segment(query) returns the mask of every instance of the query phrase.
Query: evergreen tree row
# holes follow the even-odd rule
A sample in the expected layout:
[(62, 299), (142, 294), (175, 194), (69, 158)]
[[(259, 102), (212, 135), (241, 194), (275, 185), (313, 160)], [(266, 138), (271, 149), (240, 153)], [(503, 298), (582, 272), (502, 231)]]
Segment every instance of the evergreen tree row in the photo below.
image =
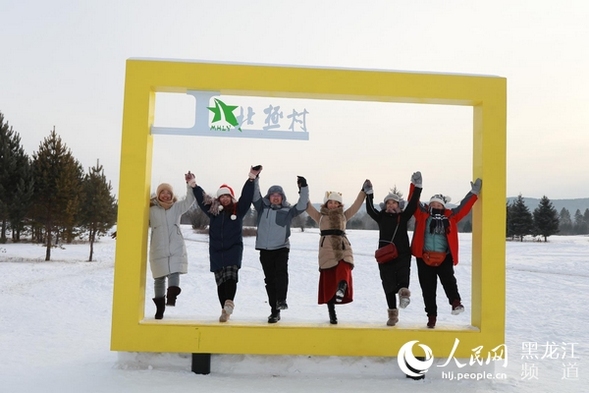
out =
[(89, 261), (92, 261), (94, 242), (106, 233), (116, 223), (117, 205), (112, 192), (112, 186), (106, 179), (102, 166), (98, 163), (86, 173), (70, 151), (53, 129), (30, 159), (24, 151), (19, 134), (5, 121), (0, 111), (0, 243), (6, 243), (10, 231), (12, 242), (19, 242), (23, 235), (30, 236), (33, 241), (46, 245), (46, 261), (50, 261), (52, 248), (60, 243), (70, 243), (77, 238), (87, 238), (90, 243)]
[(532, 213), (527, 207), (521, 194), (510, 204), (507, 204), (507, 225), (506, 229), (507, 237), (517, 239), (523, 241), (524, 237), (529, 235), (542, 237), (545, 242), (549, 236), (556, 234), (565, 235), (576, 235), (589, 234), (589, 209), (585, 210), (584, 214), (577, 208), (573, 221), (569, 212), (566, 208), (562, 208), (560, 213), (555, 209), (551, 201), (545, 196), (542, 197), (536, 209)]

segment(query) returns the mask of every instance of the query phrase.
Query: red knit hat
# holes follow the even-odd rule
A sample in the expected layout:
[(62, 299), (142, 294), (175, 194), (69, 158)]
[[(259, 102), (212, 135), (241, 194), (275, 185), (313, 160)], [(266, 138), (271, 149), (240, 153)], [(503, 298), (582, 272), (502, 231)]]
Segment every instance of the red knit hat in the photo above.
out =
[(233, 200), (235, 200), (235, 196), (234, 192), (232, 188), (226, 184), (222, 184), (218, 190), (216, 196), (217, 194), (217, 198), (218, 198), (223, 195), (229, 195), (231, 196)]

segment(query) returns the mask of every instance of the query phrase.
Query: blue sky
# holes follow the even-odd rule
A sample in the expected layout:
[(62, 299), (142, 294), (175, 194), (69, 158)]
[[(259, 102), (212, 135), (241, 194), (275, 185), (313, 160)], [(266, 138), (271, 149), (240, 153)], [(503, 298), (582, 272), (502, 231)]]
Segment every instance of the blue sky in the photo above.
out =
[[(27, 154), (33, 154), (53, 127), (87, 170), (99, 159), (118, 193), (123, 92), (125, 60), (136, 57), (343, 68), (495, 75), (508, 78), (507, 196), (548, 197), (552, 199), (589, 197), (589, 138), (589, 86), (587, 45), (589, 8), (585, 1), (374, 1), (369, 3), (346, 1), (249, 2), (159, 1), (39, 1), (19, 2), (0, 0), (3, 20), (0, 31), (4, 60), (0, 65), (0, 111), (20, 135)], [(394, 185), (405, 191), (413, 170), (423, 171), (425, 197), (441, 191), (457, 201), (468, 191), (471, 178), (471, 110), (458, 107), (328, 102), (308, 102), (313, 111), (309, 120), (310, 141), (274, 141), (197, 137), (156, 137), (154, 147), (153, 188), (165, 180), (181, 188), (184, 171), (192, 170), (205, 189), (213, 193), (222, 182), (238, 188), (245, 179), (249, 164), (263, 163), (262, 188), (281, 183), (292, 200), (296, 197), (295, 175), (308, 177), (313, 201), (319, 201), (326, 189), (344, 192), (344, 201), (350, 203), (365, 178), (372, 178), (378, 200)], [(165, 122), (183, 115), (159, 106), (155, 121)]]

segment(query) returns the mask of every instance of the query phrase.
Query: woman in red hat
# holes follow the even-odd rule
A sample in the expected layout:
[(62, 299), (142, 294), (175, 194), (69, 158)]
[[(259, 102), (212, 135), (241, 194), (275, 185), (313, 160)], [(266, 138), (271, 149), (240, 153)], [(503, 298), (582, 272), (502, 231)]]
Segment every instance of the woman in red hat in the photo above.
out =
[(218, 296), (222, 309), (219, 321), (225, 323), (233, 312), (235, 306), (234, 302), (238, 280), (238, 272), (241, 267), (243, 250), (243, 237), (242, 232), (243, 220), (250, 208), (254, 193), (254, 183), (263, 166), (250, 167), (249, 176), (242, 189), (240, 199), (236, 199), (233, 189), (226, 184), (222, 184), (216, 192), (216, 197), (211, 197), (198, 185), (193, 189), (194, 195), (200, 208), (210, 218), (209, 231), (209, 245), (210, 271), (215, 274)]

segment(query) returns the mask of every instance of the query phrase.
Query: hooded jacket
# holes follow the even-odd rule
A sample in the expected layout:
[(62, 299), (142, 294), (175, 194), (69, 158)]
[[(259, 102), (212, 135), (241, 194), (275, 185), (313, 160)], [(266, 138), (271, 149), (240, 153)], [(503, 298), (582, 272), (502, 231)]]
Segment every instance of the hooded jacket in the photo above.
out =
[(180, 227), (180, 221), (181, 217), (192, 205), (195, 199), (191, 187), (187, 185), (186, 199), (176, 202), (167, 210), (159, 204), (158, 198), (152, 198), (150, 202), (150, 216), (149, 220), (151, 231), (149, 257), (151, 270), (154, 278), (166, 276), (172, 273), (177, 273), (186, 274), (188, 265), (186, 248)]
[[(285, 194), (281, 186), (274, 186), (270, 187), (267, 194), (262, 198), (259, 188), (258, 182), (256, 182), (254, 194), (253, 204), (258, 214), (257, 219), (257, 234), (255, 246), (256, 250), (275, 250), (283, 248), (290, 248), (289, 238), (291, 233), (290, 230), (292, 219), (305, 211), (309, 198), (309, 191), (308, 186), (301, 188), (298, 202), (295, 206), (291, 206), (288, 202)], [(269, 198), (272, 193), (281, 193), (283, 202), (279, 205), (271, 205)]]

